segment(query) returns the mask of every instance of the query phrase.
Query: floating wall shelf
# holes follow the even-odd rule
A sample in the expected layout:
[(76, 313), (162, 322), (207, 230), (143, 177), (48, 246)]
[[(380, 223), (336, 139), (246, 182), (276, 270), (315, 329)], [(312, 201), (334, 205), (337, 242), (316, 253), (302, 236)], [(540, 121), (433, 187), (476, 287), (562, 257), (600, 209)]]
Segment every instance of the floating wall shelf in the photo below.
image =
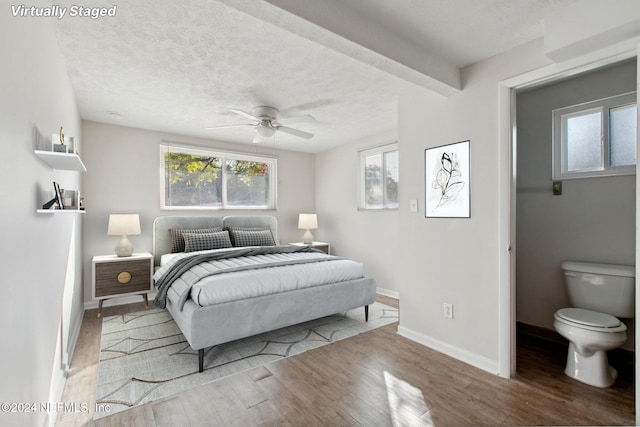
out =
[(67, 170), (85, 172), (86, 168), (79, 156), (73, 153), (64, 153), (48, 151), (34, 150), (35, 154), (37, 155), (53, 168), (60, 170)]
[(86, 210), (68, 209), (39, 209), (38, 208), (37, 213), (49, 213), (53, 214), (62, 213), (75, 213), (84, 214)]

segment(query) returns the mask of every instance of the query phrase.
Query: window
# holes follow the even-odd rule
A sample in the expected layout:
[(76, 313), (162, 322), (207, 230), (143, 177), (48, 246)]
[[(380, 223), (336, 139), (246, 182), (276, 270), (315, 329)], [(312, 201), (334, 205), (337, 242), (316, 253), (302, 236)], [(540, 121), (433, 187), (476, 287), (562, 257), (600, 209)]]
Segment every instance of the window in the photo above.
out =
[(637, 116), (636, 93), (630, 93), (574, 106), (553, 110), (553, 179), (581, 178), (613, 175), (634, 174), (636, 162)]
[(161, 157), (160, 161), (161, 177), (161, 208), (166, 209), (276, 209), (276, 159), (274, 158), (233, 153), (219, 152), (203, 148), (181, 147), (161, 143), (160, 147)]
[(360, 151), (360, 188), (359, 201), (358, 205), (359, 209), (398, 209), (398, 201), (399, 165), (398, 142), (393, 143)]

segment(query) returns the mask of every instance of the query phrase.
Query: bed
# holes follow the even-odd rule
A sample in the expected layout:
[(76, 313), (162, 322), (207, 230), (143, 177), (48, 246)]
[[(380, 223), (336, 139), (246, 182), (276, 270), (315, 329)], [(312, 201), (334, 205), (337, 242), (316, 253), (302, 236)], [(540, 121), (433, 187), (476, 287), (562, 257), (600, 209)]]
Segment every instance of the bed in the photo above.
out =
[[(375, 279), (364, 277), (362, 264), (325, 254), (313, 248), (279, 244), (277, 219), (267, 215), (233, 215), (224, 217), (206, 216), (161, 216), (155, 219), (153, 227), (154, 283), (158, 292), (155, 304), (169, 311), (192, 348), (198, 351), (198, 372), (204, 371), (205, 349), (224, 343), (284, 327), (362, 307), (368, 321), (368, 306), (375, 301), (376, 286)], [(212, 240), (216, 249), (210, 249)]]

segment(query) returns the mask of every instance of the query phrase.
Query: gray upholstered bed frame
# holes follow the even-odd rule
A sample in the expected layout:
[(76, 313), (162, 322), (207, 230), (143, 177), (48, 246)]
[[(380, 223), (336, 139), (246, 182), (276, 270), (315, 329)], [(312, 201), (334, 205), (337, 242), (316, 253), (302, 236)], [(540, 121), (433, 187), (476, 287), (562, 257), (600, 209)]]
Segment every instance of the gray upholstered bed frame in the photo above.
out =
[[(203, 372), (204, 356), (204, 349), (209, 347), (265, 332), (361, 307), (365, 307), (365, 317), (368, 316), (368, 305), (376, 301), (376, 284), (373, 278), (363, 278), (315, 287), (203, 307), (188, 299), (182, 311), (167, 299), (167, 307), (192, 348), (198, 350), (199, 362), (199, 371)], [(172, 228), (200, 228), (238, 226), (270, 226), (275, 240), (278, 242), (277, 221), (274, 216), (254, 215), (224, 217), (202, 216), (160, 216), (154, 222), (153, 244), (155, 266), (160, 264), (160, 255), (171, 252), (171, 244), (168, 230)]]

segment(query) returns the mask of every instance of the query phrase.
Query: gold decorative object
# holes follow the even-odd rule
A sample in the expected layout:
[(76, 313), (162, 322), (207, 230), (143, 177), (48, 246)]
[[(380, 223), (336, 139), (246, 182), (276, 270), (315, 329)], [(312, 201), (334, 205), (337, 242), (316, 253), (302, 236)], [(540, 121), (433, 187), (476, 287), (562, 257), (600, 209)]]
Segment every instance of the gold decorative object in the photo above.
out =
[(64, 136), (64, 130), (62, 126), (61, 126), (58, 134), (52, 133), (52, 151), (60, 153), (69, 153), (69, 145), (65, 145)]

